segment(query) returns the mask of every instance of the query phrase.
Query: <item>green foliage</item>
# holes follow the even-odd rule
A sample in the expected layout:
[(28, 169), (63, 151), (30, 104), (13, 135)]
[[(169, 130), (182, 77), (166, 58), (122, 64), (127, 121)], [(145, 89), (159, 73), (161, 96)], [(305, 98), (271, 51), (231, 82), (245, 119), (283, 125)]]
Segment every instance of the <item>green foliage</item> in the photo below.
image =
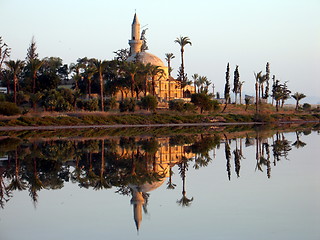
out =
[(117, 104), (116, 98), (114, 97), (112, 97), (105, 100), (105, 110), (107, 110), (107, 111), (111, 109), (115, 109)]
[(210, 99), (210, 96), (203, 93), (199, 93), (197, 94), (192, 94), (191, 98), (191, 102), (196, 106), (200, 108), (200, 112), (202, 113), (204, 111), (216, 111), (220, 109), (220, 105), (219, 105), (218, 101)]
[(190, 112), (194, 111), (196, 107), (195, 106), (194, 104), (188, 102), (184, 102), (183, 100), (176, 99), (178, 100), (173, 100), (169, 101), (169, 109), (174, 111), (183, 112)]
[(91, 99), (89, 100), (84, 102), (84, 106), (85, 110), (92, 111), (97, 111), (99, 109), (98, 100), (99, 99)]
[(139, 106), (143, 109), (154, 111), (155, 111), (158, 105), (158, 102), (156, 97), (152, 95), (148, 95), (146, 96), (141, 98), (140, 103), (139, 101)]
[(120, 112), (124, 112), (126, 111), (133, 112), (135, 111), (136, 101), (134, 98), (125, 98), (124, 100), (120, 102), (119, 106)]
[(5, 94), (0, 94), (0, 102), (4, 102), (6, 99), (6, 98)]
[(264, 114), (254, 114), (253, 117), (252, 121), (253, 120), (255, 122), (270, 122), (272, 121), (272, 117), (270, 115)]
[(185, 101), (181, 100), (177, 99), (179, 100), (170, 100), (169, 103), (169, 109), (172, 110), (182, 112), (184, 109), (184, 102)]
[(308, 103), (304, 103), (302, 107), (303, 109), (303, 110), (307, 111), (311, 110), (311, 105)]
[(9, 116), (14, 115), (20, 114), (21, 112), (19, 108), (15, 103), (8, 102), (2, 101), (4, 102), (0, 102), (0, 114)]

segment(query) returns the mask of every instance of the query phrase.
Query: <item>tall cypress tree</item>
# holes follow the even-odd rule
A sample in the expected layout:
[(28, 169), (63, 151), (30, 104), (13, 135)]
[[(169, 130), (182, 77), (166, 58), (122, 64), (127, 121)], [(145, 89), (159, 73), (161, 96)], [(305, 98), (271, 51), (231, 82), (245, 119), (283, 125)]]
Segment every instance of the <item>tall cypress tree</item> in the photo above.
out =
[(230, 76), (230, 71), (229, 62), (227, 65), (226, 78), (226, 80), (224, 94), (225, 102), (225, 106), (222, 112), (224, 112), (227, 107), (228, 103), (230, 100), (230, 86), (229, 82)]
[(265, 92), (263, 96), (263, 99), (267, 99), (269, 96), (269, 87), (270, 73), (270, 69), (269, 62), (267, 62), (266, 67), (266, 85)]
[(234, 73), (234, 86), (233, 91), (235, 94), (235, 103), (237, 103), (237, 95), (240, 91), (240, 77), (238, 67), (238, 65), (237, 65), (235, 70)]

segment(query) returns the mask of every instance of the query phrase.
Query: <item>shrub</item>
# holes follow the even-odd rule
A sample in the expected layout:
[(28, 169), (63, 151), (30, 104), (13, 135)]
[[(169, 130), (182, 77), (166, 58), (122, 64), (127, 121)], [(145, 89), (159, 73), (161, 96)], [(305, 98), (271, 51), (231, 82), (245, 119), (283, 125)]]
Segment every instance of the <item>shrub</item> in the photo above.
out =
[(99, 109), (98, 100), (99, 99), (91, 99), (89, 100), (84, 102), (84, 106), (85, 110), (92, 111), (97, 111)]
[(155, 96), (149, 95), (146, 96), (141, 98), (141, 101), (139, 102), (139, 106), (143, 109), (154, 111), (157, 107), (158, 106), (158, 102)]
[(209, 111), (213, 110), (215, 111), (219, 109), (220, 107), (218, 101), (214, 100), (211, 100), (209, 95), (202, 93), (198, 93), (196, 94), (192, 94), (191, 98), (191, 102), (195, 105), (200, 108), (200, 112), (202, 113), (204, 111)]
[(117, 104), (116, 98), (114, 97), (112, 97), (105, 100), (105, 110), (109, 111), (111, 109), (115, 109)]
[(56, 111), (71, 111), (72, 109), (72, 105), (61, 96), (59, 98), (58, 96), (56, 107)]
[(136, 101), (134, 98), (125, 98), (124, 100), (120, 102), (119, 106), (120, 112), (124, 112), (126, 111), (133, 112), (135, 111)]
[(270, 122), (272, 121), (272, 117), (270, 115), (264, 114), (254, 114), (253, 117), (253, 121), (256, 122)]
[(303, 109), (303, 110), (307, 111), (311, 110), (311, 105), (308, 103), (304, 103), (302, 107)]
[(4, 102), (6, 99), (5, 95), (4, 94), (0, 94), (0, 102)]
[(0, 114), (9, 116), (14, 115), (20, 114), (21, 112), (17, 105), (15, 103), (7, 102), (0, 102)]
[(176, 111), (180, 111), (180, 112), (184, 110), (184, 101), (182, 100), (170, 100), (169, 103), (169, 109), (172, 110)]
[(189, 111), (190, 112), (194, 111), (196, 107), (195, 106), (194, 104), (190, 103), (184, 103), (184, 107), (183, 105), (185, 111)]

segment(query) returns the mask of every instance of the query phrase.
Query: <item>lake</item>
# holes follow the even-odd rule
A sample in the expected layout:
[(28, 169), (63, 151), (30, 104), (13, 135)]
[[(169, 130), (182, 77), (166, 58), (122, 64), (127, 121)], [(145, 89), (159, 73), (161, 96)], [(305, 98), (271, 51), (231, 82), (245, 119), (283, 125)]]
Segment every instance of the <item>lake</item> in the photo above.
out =
[(57, 131), (9, 131), (0, 133), (0, 240), (41, 239), (152, 239), (230, 239), (316, 240), (320, 239), (320, 163), (319, 126), (294, 126), (249, 126), (170, 128), (65, 130)]

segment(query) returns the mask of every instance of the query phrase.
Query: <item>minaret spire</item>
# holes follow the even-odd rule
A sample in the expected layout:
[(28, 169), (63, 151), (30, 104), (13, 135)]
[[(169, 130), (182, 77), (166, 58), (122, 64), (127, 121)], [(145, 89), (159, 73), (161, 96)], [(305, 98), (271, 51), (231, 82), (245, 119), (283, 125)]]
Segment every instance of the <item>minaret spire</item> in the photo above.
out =
[(136, 13), (135, 13), (132, 24), (131, 39), (130, 41), (129, 39), (130, 51), (130, 56), (138, 53), (141, 51), (141, 47), (143, 42), (140, 38), (141, 38), (140, 33), (140, 24)]

